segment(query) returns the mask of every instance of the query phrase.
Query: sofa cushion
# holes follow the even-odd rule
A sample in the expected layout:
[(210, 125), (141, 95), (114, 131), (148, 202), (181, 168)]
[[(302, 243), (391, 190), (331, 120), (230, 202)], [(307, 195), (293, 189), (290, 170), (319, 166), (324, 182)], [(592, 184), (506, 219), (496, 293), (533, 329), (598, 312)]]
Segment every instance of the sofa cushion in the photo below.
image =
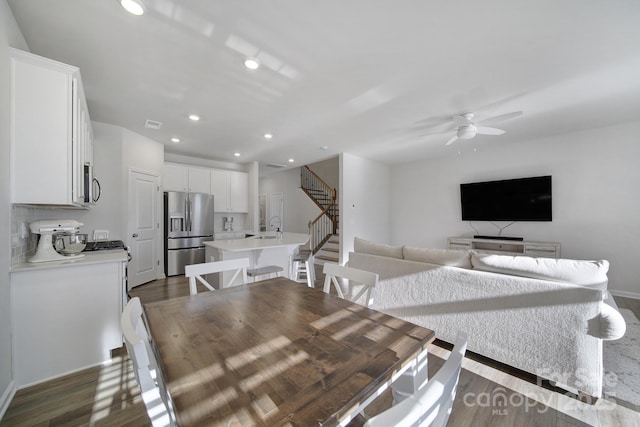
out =
[(458, 267), (470, 269), (471, 267), (471, 254), (469, 250), (455, 250), (443, 249), (419, 248), (404, 246), (403, 251), (404, 259), (408, 260), (440, 265)]
[(394, 258), (403, 259), (403, 246), (393, 246), (369, 241), (355, 237), (354, 240), (354, 248), (355, 252), (363, 253), (382, 256), (390, 257)]
[(600, 289), (606, 289), (608, 280), (607, 275), (609, 264), (607, 260), (593, 261), (564, 259), (534, 258), (523, 256), (513, 256), (471, 253), (471, 262), (473, 269), (485, 271), (540, 279), (567, 283)]

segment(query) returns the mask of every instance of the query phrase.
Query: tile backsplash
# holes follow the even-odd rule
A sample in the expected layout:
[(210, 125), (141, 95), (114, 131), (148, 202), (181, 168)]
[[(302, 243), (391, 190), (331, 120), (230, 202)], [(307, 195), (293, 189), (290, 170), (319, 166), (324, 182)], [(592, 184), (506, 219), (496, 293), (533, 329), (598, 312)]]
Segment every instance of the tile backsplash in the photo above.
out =
[(245, 220), (248, 214), (234, 214), (214, 213), (214, 231), (217, 232), (224, 231), (224, 217), (233, 217), (233, 231), (245, 231)]
[(15, 265), (26, 261), (28, 257), (32, 255), (36, 248), (38, 236), (30, 232), (29, 223), (40, 218), (37, 218), (40, 209), (36, 208), (13, 205), (11, 217), (11, 265)]

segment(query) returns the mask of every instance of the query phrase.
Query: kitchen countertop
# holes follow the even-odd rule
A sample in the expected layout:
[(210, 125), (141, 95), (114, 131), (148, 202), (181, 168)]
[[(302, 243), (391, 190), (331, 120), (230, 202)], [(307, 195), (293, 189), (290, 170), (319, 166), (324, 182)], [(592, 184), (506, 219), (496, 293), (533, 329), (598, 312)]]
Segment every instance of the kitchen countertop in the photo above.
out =
[(236, 252), (274, 248), (289, 246), (297, 246), (302, 245), (308, 242), (309, 238), (308, 234), (284, 232), (281, 239), (275, 238), (259, 238), (264, 237), (276, 236), (273, 232), (262, 232), (253, 237), (241, 239), (218, 240), (204, 242), (204, 244), (219, 250), (231, 252)]
[(80, 258), (67, 260), (32, 263), (26, 262), (13, 265), (10, 270), (11, 273), (26, 271), (31, 271), (45, 269), (61, 268), (111, 262), (120, 262), (127, 261), (127, 252), (122, 249), (115, 249), (113, 250), (108, 250), (88, 252), (83, 252), (85, 256)]

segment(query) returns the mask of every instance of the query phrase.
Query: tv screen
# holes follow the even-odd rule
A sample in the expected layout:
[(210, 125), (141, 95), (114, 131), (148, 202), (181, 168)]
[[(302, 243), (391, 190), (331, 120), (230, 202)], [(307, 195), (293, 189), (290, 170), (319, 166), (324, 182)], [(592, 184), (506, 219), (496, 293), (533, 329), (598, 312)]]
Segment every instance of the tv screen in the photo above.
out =
[(462, 220), (477, 221), (552, 221), (552, 207), (551, 176), (536, 177), (461, 184), (460, 186), (462, 213)]

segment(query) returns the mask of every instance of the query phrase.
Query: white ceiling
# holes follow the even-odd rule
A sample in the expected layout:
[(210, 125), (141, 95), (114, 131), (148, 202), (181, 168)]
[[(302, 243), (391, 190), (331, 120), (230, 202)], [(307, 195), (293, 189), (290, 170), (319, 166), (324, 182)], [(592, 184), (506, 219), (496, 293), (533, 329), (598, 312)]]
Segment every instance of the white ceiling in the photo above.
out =
[[(640, 2), (635, 0), (449, 1), (225, 0), (143, 0), (147, 12), (139, 18), (124, 12), (117, 0), (7, 0), (32, 52), (80, 67), (92, 119), (124, 127), (165, 144), (166, 152), (224, 161), (274, 163), (298, 166), (346, 152), (390, 164), (458, 153), (489, 144), (511, 144), (555, 134), (640, 119)], [(522, 110), (522, 116), (495, 125), (507, 131), (503, 136), (480, 136), (445, 147), (445, 142), (454, 133), (420, 136), (443, 128), (419, 129), (467, 111), (475, 112), (477, 119)], [(243, 67), (247, 55), (259, 58), (264, 66), (254, 72)], [(144, 128), (146, 119), (163, 122), (159, 131)], [(189, 113), (198, 113), (203, 119), (196, 124), (186, 119)], [(271, 142), (262, 138), (265, 131), (275, 134)], [(182, 140), (178, 145), (169, 141), (174, 135)]]

